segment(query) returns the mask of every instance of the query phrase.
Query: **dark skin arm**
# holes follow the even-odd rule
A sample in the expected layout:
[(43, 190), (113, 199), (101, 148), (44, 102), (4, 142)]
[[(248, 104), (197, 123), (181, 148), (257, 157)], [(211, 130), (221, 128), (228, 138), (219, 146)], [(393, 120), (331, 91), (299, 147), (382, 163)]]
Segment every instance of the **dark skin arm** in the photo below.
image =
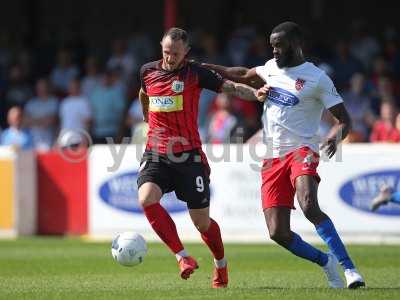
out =
[(337, 122), (331, 129), (329, 133), (321, 147), (321, 150), (325, 151), (329, 158), (332, 158), (335, 153), (337, 149), (337, 145), (344, 139), (345, 139), (351, 128), (351, 120), (349, 115), (343, 103), (340, 103), (330, 108), (329, 107), (329, 112), (334, 116)]
[(256, 68), (249, 69), (244, 67), (225, 67), (225, 66), (202, 63), (201, 65), (207, 68), (215, 71), (225, 78), (235, 82), (242, 83), (257, 89), (261, 88), (266, 82), (256, 73)]
[(144, 89), (140, 89), (139, 94), (139, 99), (141, 103), (143, 114), (143, 121), (147, 123), (148, 121), (148, 115), (149, 99), (147, 95), (143, 90)]

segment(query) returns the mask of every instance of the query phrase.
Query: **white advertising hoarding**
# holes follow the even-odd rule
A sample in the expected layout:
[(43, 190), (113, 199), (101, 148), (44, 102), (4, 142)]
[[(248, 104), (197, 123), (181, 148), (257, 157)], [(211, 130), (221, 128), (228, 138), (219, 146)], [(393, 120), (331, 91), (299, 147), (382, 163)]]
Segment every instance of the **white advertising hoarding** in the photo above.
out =
[[(321, 161), (318, 171), (322, 179), (319, 189), (320, 206), (332, 219), (345, 240), (359, 242), (380, 242), (400, 240), (400, 206), (389, 204), (372, 213), (369, 209), (371, 199), (378, 191), (382, 183), (387, 183), (400, 191), (400, 146), (394, 145), (344, 145), (338, 158), (328, 161)], [(261, 208), (260, 186), (261, 182), (259, 166), (264, 149), (262, 145), (253, 146), (249, 145), (207, 145), (203, 147), (209, 159), (211, 170), (211, 216), (219, 222), (225, 241), (253, 241), (258, 242), (269, 241), (263, 214)], [(141, 233), (148, 239), (158, 239), (152, 231), (137, 202), (137, 186), (136, 182), (143, 146), (126, 145), (118, 146), (93, 146), (89, 160), (89, 233), (91, 237), (108, 238), (119, 232), (133, 230)], [(175, 199), (174, 192), (165, 196), (162, 202), (173, 218), (183, 240), (200, 240), (199, 234), (194, 227), (187, 212), (185, 203)], [(314, 241), (319, 241), (314, 228), (304, 217), (300, 209), (295, 209), (292, 215), (292, 229)]]

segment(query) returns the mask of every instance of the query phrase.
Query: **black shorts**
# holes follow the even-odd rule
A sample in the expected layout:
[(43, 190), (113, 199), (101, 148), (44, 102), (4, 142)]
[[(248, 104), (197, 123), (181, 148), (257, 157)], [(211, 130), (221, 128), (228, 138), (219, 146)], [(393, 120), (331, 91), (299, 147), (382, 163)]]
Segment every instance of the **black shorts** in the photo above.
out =
[(201, 149), (196, 149), (179, 153), (175, 153), (173, 157), (152, 152), (146, 150), (143, 155), (140, 165), (138, 180), (137, 179), (138, 188), (143, 184), (147, 182), (152, 182), (158, 185), (161, 189), (163, 194), (175, 191), (176, 197), (180, 200), (186, 202), (189, 209), (194, 209), (205, 208), (209, 206), (210, 200), (209, 176), (210, 172), (209, 166), (204, 154)]

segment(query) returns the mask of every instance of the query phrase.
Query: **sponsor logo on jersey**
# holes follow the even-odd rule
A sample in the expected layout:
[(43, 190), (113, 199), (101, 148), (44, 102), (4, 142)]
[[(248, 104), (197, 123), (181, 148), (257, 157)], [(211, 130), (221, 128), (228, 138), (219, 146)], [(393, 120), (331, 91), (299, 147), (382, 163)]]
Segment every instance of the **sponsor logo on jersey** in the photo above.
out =
[(296, 105), (300, 102), (299, 101), (298, 97), (293, 94), (292, 93), (281, 88), (275, 87), (271, 87), (268, 94), (268, 100), (278, 105), (285, 106), (292, 106)]
[(365, 173), (357, 176), (344, 183), (339, 190), (339, 195), (344, 202), (356, 209), (375, 214), (394, 216), (400, 216), (400, 207), (398, 204), (390, 203), (382, 206), (373, 213), (370, 209), (371, 203), (373, 198), (378, 195), (380, 189), (383, 184), (387, 184), (388, 186), (392, 187), (394, 191), (400, 191), (400, 169), (398, 170), (384, 170), (377, 172)]
[(296, 79), (295, 84), (295, 88), (297, 91), (301, 91), (299, 90), (303, 89), (304, 85), (306, 81), (304, 79), (298, 78), (299, 79)]
[[(138, 171), (133, 171), (114, 176), (103, 183), (100, 187), (98, 192), (101, 200), (109, 206), (115, 209), (133, 213), (142, 214), (143, 211), (138, 201), (138, 190), (137, 185)], [(173, 191), (172, 193), (164, 194), (161, 200), (161, 203), (166, 210), (171, 213), (177, 213), (187, 211), (187, 205), (183, 202), (177, 199)]]
[(179, 93), (183, 92), (184, 88), (184, 82), (182, 81), (173, 81), (172, 84), (171, 88), (175, 93)]
[(150, 111), (161, 112), (168, 112), (179, 111), (183, 110), (183, 97), (182, 95), (178, 95), (176, 96), (150, 96), (149, 99), (149, 109)]

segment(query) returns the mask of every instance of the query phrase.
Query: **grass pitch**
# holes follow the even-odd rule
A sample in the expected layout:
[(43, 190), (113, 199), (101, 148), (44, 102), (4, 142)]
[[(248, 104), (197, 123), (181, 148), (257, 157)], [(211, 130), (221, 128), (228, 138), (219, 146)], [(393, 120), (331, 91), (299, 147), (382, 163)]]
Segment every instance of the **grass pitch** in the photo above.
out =
[(198, 261), (200, 268), (187, 282), (179, 278), (176, 260), (162, 244), (149, 244), (149, 252), (143, 264), (133, 268), (123, 267), (114, 262), (110, 253), (110, 243), (89, 243), (72, 239), (46, 238), (35, 238), (12, 241), (0, 241), (0, 299), (71, 299), (75, 300), (86, 299), (105, 299), (110, 300), (141, 299), (230, 299), (362, 299), (400, 299), (400, 246), (350, 246), (349, 251), (366, 280), (368, 288), (357, 290), (333, 290), (326, 288), (327, 284), (323, 273), (318, 266), (299, 259), (275, 245), (246, 245), (226, 244), (226, 251), (230, 272), (230, 285), (228, 289), (214, 290), (210, 288), (212, 265), (211, 257), (205, 244), (187, 244), (186, 248)]

